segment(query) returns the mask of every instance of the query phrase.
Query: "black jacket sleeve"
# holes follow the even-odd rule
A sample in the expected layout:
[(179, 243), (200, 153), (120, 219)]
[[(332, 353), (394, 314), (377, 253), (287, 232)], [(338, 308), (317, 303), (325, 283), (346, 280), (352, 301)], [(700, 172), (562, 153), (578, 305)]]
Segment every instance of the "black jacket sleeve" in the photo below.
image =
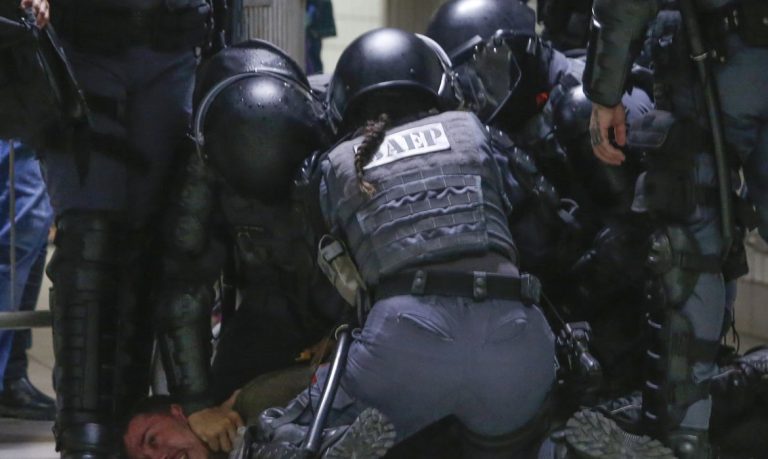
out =
[(587, 63), (583, 79), (584, 91), (592, 102), (611, 107), (617, 105), (621, 100), (628, 74), (635, 57), (633, 51), (633, 44), (640, 40), (647, 25), (656, 15), (658, 8), (658, 0), (595, 0), (593, 8), (593, 22), (587, 57)]

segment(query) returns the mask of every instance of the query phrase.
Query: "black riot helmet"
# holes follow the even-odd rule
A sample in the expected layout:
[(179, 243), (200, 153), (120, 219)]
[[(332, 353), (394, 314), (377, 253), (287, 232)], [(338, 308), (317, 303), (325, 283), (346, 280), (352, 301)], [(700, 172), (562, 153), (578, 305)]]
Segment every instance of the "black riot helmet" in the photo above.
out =
[(576, 50), (585, 48), (588, 42), (591, 19), (592, 0), (538, 0), (537, 5), (538, 21), (544, 26), (543, 37), (552, 42), (556, 49), (563, 51)]
[(311, 92), (302, 73), (296, 79), (289, 73), (270, 68), (257, 68), (227, 75), (207, 90), (197, 105), (194, 119), (193, 132), (199, 151), (206, 163), (220, 175), (227, 184), (244, 197), (257, 199), (267, 204), (278, 202), (288, 197), (290, 186), (300, 163), (316, 150), (328, 148), (332, 139), (321, 102)]
[(529, 7), (519, 0), (450, 0), (440, 7), (433, 16), (425, 33), (443, 47), (453, 60), (456, 56), (469, 41), (478, 36), (483, 40), (487, 40), (500, 30), (513, 32), (522, 36), (535, 36), (535, 12)]
[(621, 169), (604, 164), (594, 156), (589, 133), (589, 125), (593, 105), (583, 92), (583, 86), (579, 85), (569, 89), (557, 98), (553, 98), (553, 122), (556, 139), (566, 152), (574, 180), (582, 184), (584, 189), (599, 208), (611, 211), (628, 212), (634, 196), (634, 185), (642, 167), (631, 157)]
[(459, 106), (461, 99), (456, 87), (447, 57), (434, 42), (398, 29), (382, 28), (365, 33), (352, 42), (343, 52), (338, 62), (328, 90), (328, 107), (331, 116), (335, 122), (340, 122), (370, 95), (383, 92), (394, 92), (398, 94), (412, 94), (416, 97), (429, 99), (434, 107), (443, 110), (453, 109)]
[(514, 128), (538, 111), (536, 95), (547, 90), (543, 50), (535, 31), (535, 12), (521, 1), (515, 0), (450, 0), (437, 10), (428, 26), (426, 34), (446, 50), (453, 64), (468, 103), (483, 121), (494, 124), (500, 124), (505, 128)]
[(195, 101), (198, 102), (214, 86), (226, 78), (235, 74), (265, 70), (269, 70), (274, 73), (280, 74), (297, 81), (309, 87), (307, 78), (300, 65), (283, 50), (271, 43), (266, 41), (256, 39), (243, 42), (224, 49), (220, 51), (202, 63), (196, 77)]

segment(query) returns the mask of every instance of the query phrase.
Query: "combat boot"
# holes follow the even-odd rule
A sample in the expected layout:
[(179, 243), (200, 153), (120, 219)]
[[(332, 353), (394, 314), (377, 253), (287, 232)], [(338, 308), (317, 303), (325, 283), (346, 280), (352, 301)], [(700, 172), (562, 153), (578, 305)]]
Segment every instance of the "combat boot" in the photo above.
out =
[(6, 417), (22, 419), (52, 421), (55, 417), (55, 401), (39, 390), (30, 382), (27, 376), (16, 379), (3, 381), (3, 389), (0, 393), (0, 417)]
[(708, 432), (703, 430), (689, 429), (680, 428), (670, 432), (667, 436), (667, 444), (673, 449), (675, 456), (679, 459), (709, 459), (714, 458), (710, 444)]
[(744, 355), (736, 360), (736, 365), (747, 375), (757, 380), (763, 380), (768, 378), (768, 346), (761, 346), (747, 351)]
[(567, 421), (565, 431), (565, 440), (570, 449), (581, 459), (675, 459), (674, 452), (659, 441), (647, 436), (626, 432), (614, 420), (597, 410), (591, 409), (585, 409), (576, 413)]
[(370, 459), (377, 459), (383, 457), (394, 444), (396, 433), (393, 425), (381, 412), (374, 408), (368, 408), (363, 411), (342, 435), (326, 449), (322, 456), (323, 459), (343, 459), (347, 458)]

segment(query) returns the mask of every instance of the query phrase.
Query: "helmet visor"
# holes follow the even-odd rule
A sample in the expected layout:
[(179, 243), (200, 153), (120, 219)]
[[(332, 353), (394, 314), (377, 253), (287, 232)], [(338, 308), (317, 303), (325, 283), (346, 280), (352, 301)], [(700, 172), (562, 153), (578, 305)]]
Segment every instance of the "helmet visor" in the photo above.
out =
[(476, 71), (477, 82), (483, 96), (478, 99), (478, 114), (485, 122), (490, 122), (505, 105), (515, 92), (519, 85), (522, 77), (521, 65), (518, 61), (518, 50), (519, 46), (518, 39), (513, 36), (506, 36), (499, 33), (484, 43), (477, 46), (473, 59), (472, 65)]

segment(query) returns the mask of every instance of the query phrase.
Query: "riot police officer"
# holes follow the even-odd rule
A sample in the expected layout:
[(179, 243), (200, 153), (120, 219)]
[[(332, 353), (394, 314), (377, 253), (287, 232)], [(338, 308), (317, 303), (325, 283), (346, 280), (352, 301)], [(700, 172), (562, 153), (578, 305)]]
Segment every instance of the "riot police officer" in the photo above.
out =
[(46, 150), (43, 158), (47, 185), (56, 216), (56, 250), (47, 272), (53, 283), (51, 310), (54, 316), (55, 386), (59, 403), (56, 426), (57, 449), (67, 458), (102, 458), (115, 453), (114, 423), (135, 399), (147, 394), (152, 340), (148, 294), (155, 275), (153, 221), (162, 207), (164, 186), (172, 170), (172, 160), (190, 121), (196, 54), (207, 38), (210, 7), (204, 0), (163, 1), (159, 0), (115, 1), (68, 0), (56, 2), (51, 16), (91, 110), (87, 129), (76, 129), (58, 136), (59, 144)]
[[(301, 198), (292, 186), (296, 170), (305, 157), (330, 145), (332, 134), (324, 116), (321, 102), (312, 95), (306, 77), (298, 64), (277, 47), (257, 39), (222, 50), (205, 63), (198, 75), (194, 132), (200, 155), (193, 151), (186, 159), (173, 202), (166, 215), (163, 273), (156, 295), (156, 324), (159, 346), (168, 378), (169, 388), (193, 418), (206, 415), (218, 418), (216, 406), (238, 388), (260, 374), (293, 365), (301, 352), (321, 340), (338, 318), (340, 299), (314, 264), (314, 237), (308, 230), (308, 220)], [(223, 323), (212, 369), (210, 365), (211, 309), (215, 303), (213, 285), (222, 278)]]
[[(562, 278), (564, 273), (578, 258), (602, 224), (590, 215), (572, 204), (582, 204), (583, 200), (573, 198), (579, 177), (573, 177), (569, 156), (575, 153), (563, 149), (555, 135), (560, 130), (575, 130), (569, 126), (556, 127), (555, 106), (563, 107), (574, 99), (570, 95), (579, 90), (583, 61), (566, 57), (536, 35), (534, 11), (521, 2), (509, 2), (501, 0), (451, 0), (437, 10), (427, 29), (427, 35), (446, 49), (466, 95), (467, 103), (483, 121), (494, 127), (494, 135), (511, 138), (506, 149), (510, 168), (519, 186), (511, 196), (517, 210), (512, 219), (512, 233), (520, 243), (521, 261), (525, 269), (541, 277), (546, 285), (550, 279)], [(645, 91), (634, 91), (625, 97), (631, 108), (631, 116), (645, 112), (652, 104)]]
[[(328, 92), (329, 109), (347, 137), (322, 157), (319, 166), (319, 202), (327, 232), (347, 247), (362, 282), (359, 305), (362, 311), (370, 310), (349, 351), (346, 367), (329, 419), (330, 425), (346, 423), (366, 406), (377, 408), (393, 422), (399, 441), (451, 414), (461, 422), (468, 457), (522, 457), (534, 449), (546, 423), (547, 401), (554, 375), (553, 336), (541, 312), (532, 304), (537, 301), (533, 278), (520, 274), (515, 264), (518, 255), (506, 222), (509, 209), (505, 183), (489, 133), (473, 113), (453, 111), (458, 105), (456, 86), (447, 63), (430, 44), (409, 33), (393, 29), (379, 29), (364, 34), (351, 43), (340, 58)], [(296, 402), (305, 406), (295, 416), (297, 423), (306, 422), (311, 415), (307, 401), (318, 402), (318, 384)]]
[(588, 37), (589, 24), (591, 17), (591, 2), (587, 0), (570, 1), (566, 0), (542, 0), (537, 2), (537, 21), (543, 25), (542, 35), (545, 39), (550, 40), (555, 48), (563, 52), (583, 50), (586, 46)]
[[(644, 396), (644, 419), (650, 432), (661, 437), (682, 457), (705, 457), (709, 452), (707, 437), (710, 404), (705, 383), (716, 371), (713, 352), (720, 336), (724, 305), (723, 275), (729, 276), (722, 262), (725, 236), (731, 233), (727, 199), (729, 170), (718, 125), (724, 124), (725, 143), (744, 168), (749, 197), (759, 213), (761, 236), (768, 236), (766, 205), (766, 148), (763, 134), (768, 123), (765, 116), (768, 56), (767, 44), (768, 27), (758, 19), (767, 16), (764, 1), (731, 1), (665, 2), (661, 10), (657, 1), (595, 1), (593, 26), (584, 81), (585, 91), (594, 104), (590, 129), (595, 155), (607, 164), (620, 165), (626, 156), (611, 143), (610, 129), (619, 147), (628, 142), (623, 109), (619, 101), (629, 64), (649, 21), (655, 18), (650, 30), (658, 107), (666, 111), (653, 112), (629, 133), (643, 138), (651, 160), (649, 171), (639, 183), (636, 207), (657, 217), (659, 228), (652, 240), (653, 257), (648, 260), (659, 280), (651, 293), (659, 308), (650, 323), (657, 336), (656, 345), (648, 351), (650, 370)], [(717, 83), (718, 99), (712, 83)]]
[[(510, 137), (504, 152), (517, 187), (510, 195), (514, 209), (509, 226), (521, 252), (520, 267), (540, 278), (550, 300), (561, 312), (550, 317), (559, 323), (558, 315), (579, 328), (581, 337), (591, 336), (591, 350), (600, 361), (603, 377), (600, 385), (594, 369), (571, 368), (573, 339), (564, 337), (558, 349), (565, 381), (562, 408), (567, 409), (585, 402), (598, 389), (611, 392), (633, 389), (637, 381), (637, 367), (632, 365), (635, 356), (638, 324), (642, 316), (642, 292), (637, 287), (645, 272), (634, 261), (642, 252), (646, 226), (631, 216), (630, 207), (635, 178), (641, 170), (636, 163), (619, 169), (608, 167), (593, 160), (586, 137), (591, 103), (584, 97), (580, 82), (584, 63), (582, 58), (568, 58), (535, 35), (533, 10), (517, 2), (452, 0), (437, 10), (427, 30), (428, 35), (454, 50), (450, 54), (470, 107), (492, 126), (494, 135), (499, 138)], [(636, 87), (623, 97), (630, 107), (629, 117), (633, 118), (653, 107), (647, 92)], [(594, 281), (594, 272), (610, 273), (600, 283)]]

